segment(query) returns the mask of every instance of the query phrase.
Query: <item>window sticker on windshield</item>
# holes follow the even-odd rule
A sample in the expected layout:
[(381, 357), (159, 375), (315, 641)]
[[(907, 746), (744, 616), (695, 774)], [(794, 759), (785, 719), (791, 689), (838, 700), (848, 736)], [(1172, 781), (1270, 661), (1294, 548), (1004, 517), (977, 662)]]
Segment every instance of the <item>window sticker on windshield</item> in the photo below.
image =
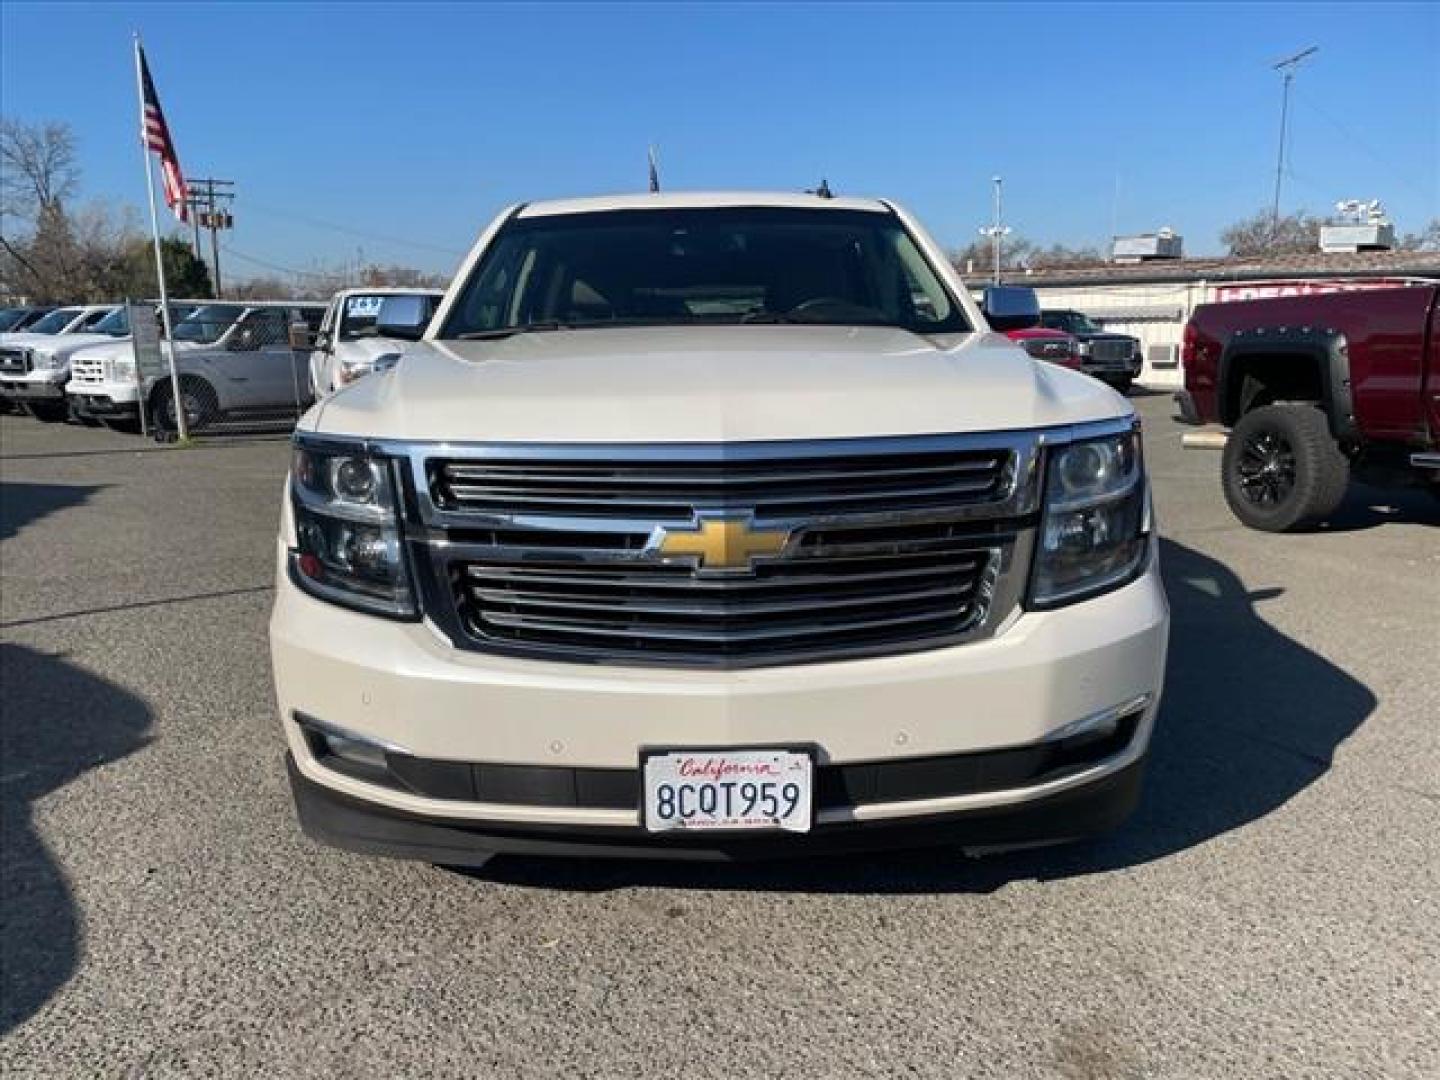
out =
[(350, 317), (377, 317), (383, 302), (383, 296), (355, 296), (348, 299), (346, 305), (346, 315)]

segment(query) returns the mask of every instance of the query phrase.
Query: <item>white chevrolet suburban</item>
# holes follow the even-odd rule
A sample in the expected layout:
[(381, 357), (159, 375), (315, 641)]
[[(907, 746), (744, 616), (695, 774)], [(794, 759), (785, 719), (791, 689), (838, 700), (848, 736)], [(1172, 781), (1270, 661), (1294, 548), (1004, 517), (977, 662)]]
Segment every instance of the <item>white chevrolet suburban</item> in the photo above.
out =
[(499, 852), (728, 858), (911, 844), (993, 848), (1075, 838), (1115, 826), (1134, 806), (1160, 697), (1168, 631), (1137, 418), (1124, 398), (1080, 374), (1034, 360), (995, 330), (1039, 319), (1033, 298), (997, 290), (981, 314), (936, 244), (893, 203), (806, 195), (665, 194), (549, 202), (511, 208), (485, 231), (405, 362), (329, 396), (300, 422), (283, 508), (270, 646), (298, 819), (312, 837), (350, 850), (465, 865)]

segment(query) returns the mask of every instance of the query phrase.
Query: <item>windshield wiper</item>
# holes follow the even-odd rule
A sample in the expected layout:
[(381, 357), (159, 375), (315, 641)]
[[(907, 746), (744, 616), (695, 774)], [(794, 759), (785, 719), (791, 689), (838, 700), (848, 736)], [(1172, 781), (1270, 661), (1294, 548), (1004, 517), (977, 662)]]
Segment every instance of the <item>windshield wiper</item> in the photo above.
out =
[(524, 333), (562, 330), (571, 328), (575, 325), (552, 320), (486, 330), (465, 332), (456, 336), (460, 340), (497, 340)]

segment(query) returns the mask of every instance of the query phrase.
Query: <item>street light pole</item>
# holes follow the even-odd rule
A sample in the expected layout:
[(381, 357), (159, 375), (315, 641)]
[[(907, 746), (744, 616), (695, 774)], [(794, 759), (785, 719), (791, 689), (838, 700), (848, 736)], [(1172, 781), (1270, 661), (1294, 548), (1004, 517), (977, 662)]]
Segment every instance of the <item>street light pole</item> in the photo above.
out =
[(1002, 238), (1012, 230), (1002, 224), (1002, 192), (1003, 178), (999, 176), (992, 177), (994, 205), (994, 217), (992, 226), (979, 228), (979, 233), (991, 239), (993, 260), (992, 283), (998, 286), (1001, 276)]
[(1273, 69), (1282, 73), (1282, 107), (1272, 210), (1272, 237), (1278, 232), (1280, 215), (1282, 185), (1286, 151), (1286, 142), (1288, 130), (1288, 106), (1291, 88), (1296, 68), (1307, 58), (1318, 51), (1318, 47), (1310, 47), (1272, 65)]

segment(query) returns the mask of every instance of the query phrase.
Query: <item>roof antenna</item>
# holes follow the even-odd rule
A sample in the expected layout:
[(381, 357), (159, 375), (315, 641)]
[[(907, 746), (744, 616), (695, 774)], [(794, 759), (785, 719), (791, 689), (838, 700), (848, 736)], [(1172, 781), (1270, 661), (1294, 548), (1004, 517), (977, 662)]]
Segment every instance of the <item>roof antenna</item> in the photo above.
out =
[(657, 153), (653, 144), (648, 147), (648, 188), (650, 193), (660, 193)]
[(807, 189), (807, 193), (815, 195), (822, 199), (832, 199), (835, 197), (831, 189), (828, 184), (828, 180), (823, 177), (818, 187), (814, 189)]

